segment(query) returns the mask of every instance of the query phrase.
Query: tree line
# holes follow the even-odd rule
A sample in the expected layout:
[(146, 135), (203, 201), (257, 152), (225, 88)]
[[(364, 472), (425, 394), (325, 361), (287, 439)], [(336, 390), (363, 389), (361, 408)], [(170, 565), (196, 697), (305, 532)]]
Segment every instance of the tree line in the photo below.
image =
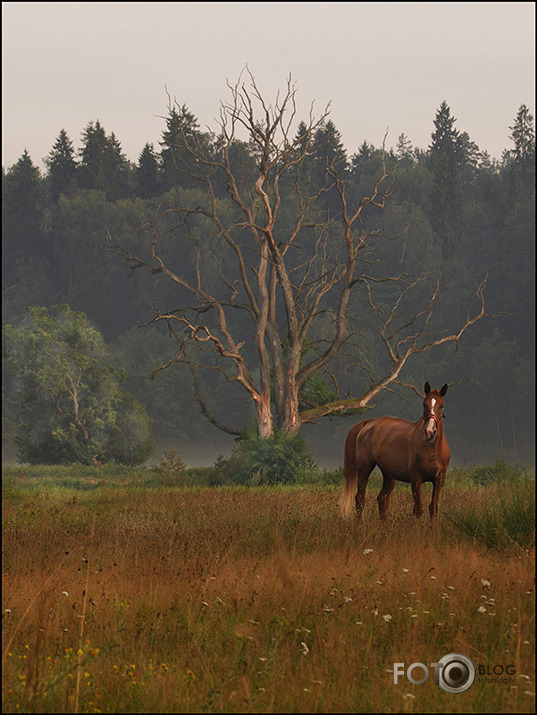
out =
[[(533, 118), (525, 104), (520, 106), (505, 134), (510, 144), (496, 161), (459, 129), (446, 101), (433, 118), (430, 146), (419, 150), (402, 134), (392, 149), (363, 142), (350, 157), (328, 111), (295, 123), (295, 87), (289, 84), (279, 103), (268, 105), (252, 79), (249, 88), (237, 83), (223, 107), (218, 132), (201, 131), (196, 117), (186, 106), (170, 102), (159, 149), (146, 143), (134, 165), (125, 157), (117, 137), (92, 120), (84, 129), (79, 151), (63, 129), (46, 159), (46, 172), (42, 176), (27, 152), (3, 173), (3, 320), (14, 332), (33, 306), (50, 309), (60, 304), (84, 313), (108, 344), (113, 363), (125, 370), (124, 388), (153, 420), (153, 439), (163, 447), (173, 445), (190, 456), (204, 443), (222, 450), (215, 428), (239, 436), (252, 418), (260, 435), (298, 431), (304, 424), (324, 453), (336, 460), (351, 420), (378, 404), (377, 409), (416, 419), (416, 388), (426, 380), (457, 383), (456, 422), (446, 429), (462, 459), (489, 459), (499, 454), (532, 460), (534, 191), (535, 143)], [(8, 365), (5, 390), (8, 428), (21, 424), (20, 376), (15, 380)], [(239, 127), (246, 130), (247, 140), (238, 139)]]

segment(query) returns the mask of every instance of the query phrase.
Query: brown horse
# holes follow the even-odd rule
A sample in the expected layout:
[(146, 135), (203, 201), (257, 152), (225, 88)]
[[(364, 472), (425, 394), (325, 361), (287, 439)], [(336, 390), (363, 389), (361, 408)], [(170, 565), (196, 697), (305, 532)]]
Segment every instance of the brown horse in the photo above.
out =
[(411, 484), (414, 501), (413, 513), (419, 518), (423, 511), (421, 496), (421, 486), (423, 482), (433, 482), (433, 491), (429, 510), (431, 519), (437, 514), (439, 494), (444, 484), (450, 456), (450, 452), (443, 428), (443, 399), (449, 387), (445, 385), (439, 390), (432, 390), (426, 381), (422, 417), (415, 422), (387, 416), (359, 422), (349, 432), (345, 443), (344, 464), (344, 482), (341, 504), (342, 514), (347, 517), (352, 514), (353, 500), (359, 517), (364, 509), (366, 487), (370, 475), (375, 466), (379, 467), (383, 475), (383, 484), (377, 499), (381, 519), (385, 519), (390, 497), (397, 480)]

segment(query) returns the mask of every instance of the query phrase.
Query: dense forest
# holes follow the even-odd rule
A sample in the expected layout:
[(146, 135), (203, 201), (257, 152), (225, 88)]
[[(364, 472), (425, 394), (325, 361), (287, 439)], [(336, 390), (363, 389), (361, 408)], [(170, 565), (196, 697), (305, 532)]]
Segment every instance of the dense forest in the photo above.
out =
[[(348, 285), (359, 292), (348, 297), (350, 318), (336, 350), (332, 333), (343, 299), (328, 299), (295, 357), (298, 409), (313, 416), (300, 428), (321, 466), (340, 465), (346, 432), (366, 409), (371, 416), (390, 414), (414, 420), (421, 415), (420, 392), (426, 379), (434, 387), (451, 384), (446, 400), (446, 430), (454, 464), (489, 461), (498, 456), (523, 463), (534, 462), (534, 258), (535, 144), (534, 121), (526, 105), (514, 108), (503, 154), (498, 160), (481, 150), (458, 123), (445, 101), (431, 118), (431, 145), (418, 149), (403, 133), (393, 148), (366, 143), (349, 150), (327, 112), (317, 121), (285, 126), (277, 161), (271, 160), (271, 118), (284, 116), (268, 110), (265, 135), (254, 120), (242, 140), (224, 121), (215, 134), (202, 130), (191, 108), (171, 103), (158, 147), (147, 142), (135, 163), (124, 155), (119, 138), (92, 119), (82, 131), (78, 147), (62, 128), (46, 159), (43, 174), (27, 151), (2, 174), (3, 322), (12, 350), (3, 363), (4, 460), (15, 459), (14, 440), (41, 409), (35, 386), (21, 366), (37, 349), (59, 361), (57, 344), (45, 341), (47, 327), (58, 331), (58, 315), (72, 327), (57, 339), (77, 344), (93, 330), (86, 348), (98, 351), (100, 371), (93, 366), (92, 381), (109, 394), (112, 374), (117, 415), (123, 415), (123, 429), (151, 422), (151, 438), (160, 451), (174, 449), (190, 464), (208, 464), (231, 451), (235, 436), (256, 419), (249, 381), (258, 380), (271, 333), (257, 345), (259, 320), (241, 294), (249, 292), (246, 278), (231, 264), (228, 252), (249, 256), (241, 267), (259, 282), (258, 256), (242, 242), (240, 208), (247, 212), (246, 198), (276, 221), (276, 198), (280, 234), (278, 256), (285, 253), (291, 288), (304, 299), (303, 316), (325, 287), (341, 285), (339, 237), (358, 235), (353, 262), (360, 263)], [(276, 353), (289, 365), (294, 343), (282, 274), (275, 261), (268, 267), (284, 292), (272, 325), (281, 325)], [(413, 339), (415, 347), (392, 380), (382, 383), (393, 361)], [(277, 376), (271, 367), (270, 382), (272, 412), (278, 413)], [(238, 339), (235, 354), (220, 344), (228, 327)], [(353, 410), (352, 398), (372, 390), (376, 393), (365, 407)], [(417, 335), (429, 335), (428, 350), (419, 348)], [(345, 409), (321, 409), (345, 397)], [(223, 329), (224, 309), (238, 308)], [(213, 314), (214, 323), (200, 322), (202, 316)], [(235, 104), (228, 115), (241, 120)], [(117, 410), (128, 403), (129, 417)], [(102, 426), (94, 405), (91, 417)], [(234, 361), (231, 373), (224, 361)], [(35, 333), (21, 331), (31, 324)]]

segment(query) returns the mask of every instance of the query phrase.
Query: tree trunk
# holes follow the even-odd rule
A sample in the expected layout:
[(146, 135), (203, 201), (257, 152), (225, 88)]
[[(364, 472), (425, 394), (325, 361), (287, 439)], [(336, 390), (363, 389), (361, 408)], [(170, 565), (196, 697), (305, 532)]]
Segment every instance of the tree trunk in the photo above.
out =
[(264, 438), (271, 438), (274, 434), (274, 426), (270, 403), (270, 388), (268, 394), (268, 400), (266, 393), (262, 392), (260, 398), (256, 400), (256, 417), (259, 437)]
[(284, 390), (285, 390), (285, 397), (284, 412), (282, 428), (286, 433), (297, 433), (301, 425), (301, 421), (299, 417), (299, 392), (296, 378), (299, 368), (301, 352), (300, 349), (292, 349), (286, 367)]

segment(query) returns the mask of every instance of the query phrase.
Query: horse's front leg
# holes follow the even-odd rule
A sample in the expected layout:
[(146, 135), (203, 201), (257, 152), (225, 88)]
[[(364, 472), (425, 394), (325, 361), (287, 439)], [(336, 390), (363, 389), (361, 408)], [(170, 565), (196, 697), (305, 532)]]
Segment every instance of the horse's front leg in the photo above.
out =
[(413, 512), (416, 517), (420, 518), (423, 512), (422, 500), (421, 495), (421, 488), (422, 482), (421, 475), (413, 477), (411, 483), (414, 502)]
[(440, 493), (444, 484), (445, 478), (445, 474), (440, 473), (436, 478), (433, 483), (433, 488), (431, 502), (429, 506), (430, 519), (433, 520), (438, 512), (438, 504)]

